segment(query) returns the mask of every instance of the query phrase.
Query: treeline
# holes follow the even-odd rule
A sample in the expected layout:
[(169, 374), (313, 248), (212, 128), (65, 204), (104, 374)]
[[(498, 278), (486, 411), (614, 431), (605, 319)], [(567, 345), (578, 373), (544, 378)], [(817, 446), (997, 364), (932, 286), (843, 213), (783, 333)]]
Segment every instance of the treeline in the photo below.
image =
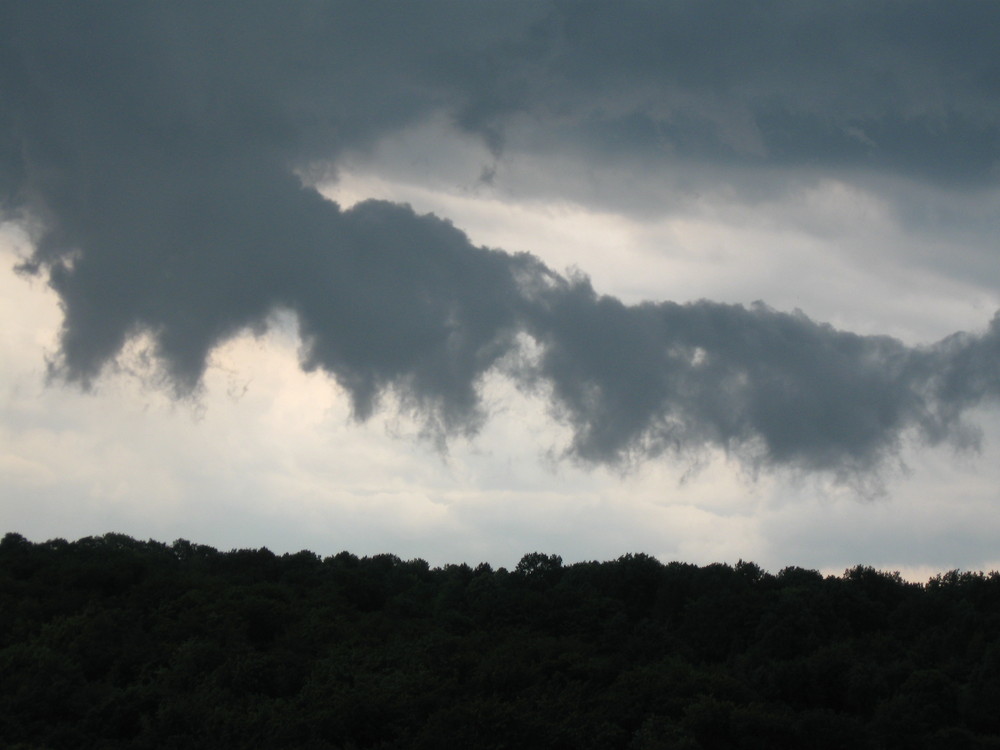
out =
[(698, 567), (635, 554), (612, 561), (564, 565), (558, 556), (530, 553), (512, 570), (452, 565), (439, 568), (389, 555), (359, 558), (346, 552), (325, 559), (308, 552), (277, 556), (265, 549), (224, 552), (181, 540), (170, 545), (117, 535), (36, 544), (10, 533), (0, 543), (0, 743), (12, 748), (435, 748), (678, 748), (851, 748), (1000, 748), (1000, 575), (952, 572), (920, 585), (868, 567), (855, 567), (838, 578), (795, 567), (771, 575), (752, 563)]

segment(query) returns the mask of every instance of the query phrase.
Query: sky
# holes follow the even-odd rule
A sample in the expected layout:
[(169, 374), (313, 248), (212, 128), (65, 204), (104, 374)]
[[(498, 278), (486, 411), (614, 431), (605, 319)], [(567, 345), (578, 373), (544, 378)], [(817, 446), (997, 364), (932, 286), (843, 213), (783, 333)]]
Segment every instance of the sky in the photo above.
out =
[(78, 3), (41, 1), (0, 6), (0, 525), (37, 541), (117, 532), (169, 542), (180, 537), (216, 547), (369, 554), (512, 566), (528, 551), (561, 555), (565, 562), (612, 559), (632, 551), (699, 564), (751, 560), (772, 571), (794, 565), (835, 573), (862, 563), (922, 580), (940, 571), (1000, 568), (1000, 54), (995, 43), (1000, 5), (939, 0), (840, 2), (514, 2)]

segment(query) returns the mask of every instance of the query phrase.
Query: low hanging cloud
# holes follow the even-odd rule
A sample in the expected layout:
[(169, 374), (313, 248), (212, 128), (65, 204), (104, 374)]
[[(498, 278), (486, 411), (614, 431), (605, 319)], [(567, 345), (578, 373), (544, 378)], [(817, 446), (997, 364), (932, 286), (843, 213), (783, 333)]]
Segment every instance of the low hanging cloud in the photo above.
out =
[[(6, 216), (29, 223), (35, 243), (24, 272), (45, 274), (62, 303), (64, 322), (53, 372), (70, 382), (91, 385), (137, 335), (149, 336), (169, 387), (181, 396), (197, 390), (213, 348), (245, 330), (261, 330), (275, 310), (291, 310), (299, 320), (303, 367), (326, 371), (348, 392), (358, 419), (369, 418), (390, 391), (438, 437), (474, 433), (487, 417), (478, 391), (485, 374), (496, 370), (549, 398), (553, 415), (573, 428), (568, 454), (582, 461), (617, 465), (717, 446), (755, 466), (859, 476), (896, 455), (905, 436), (967, 445), (976, 438), (961, 416), (999, 391), (1000, 321), (978, 335), (957, 334), (931, 346), (911, 347), (889, 337), (855, 335), (790, 312), (709, 302), (627, 304), (596, 292), (585, 277), (558, 274), (535, 257), (475, 246), (449, 221), (384, 201), (365, 201), (344, 210), (300, 178), (319, 166), (335, 172), (339, 157), (442, 111), (499, 155), (510, 147), (506, 133), (520, 132), (522, 153), (551, 144), (596, 161), (628, 160), (639, 154), (739, 186), (749, 174), (785, 175), (790, 183), (829, 169), (868, 171), (972, 191), (996, 183), (990, 160), (1000, 139), (994, 40), (983, 37), (990, 6), (925, 3), (912, 13), (896, 4), (828, 5), (779, 4), (766, 18), (746, 5), (578, 3), (307, 3), (279, 6), (39, 3), (6, 6), (0, 14), (0, 201)], [(862, 71), (879, 72), (878, 80), (857, 85)]]

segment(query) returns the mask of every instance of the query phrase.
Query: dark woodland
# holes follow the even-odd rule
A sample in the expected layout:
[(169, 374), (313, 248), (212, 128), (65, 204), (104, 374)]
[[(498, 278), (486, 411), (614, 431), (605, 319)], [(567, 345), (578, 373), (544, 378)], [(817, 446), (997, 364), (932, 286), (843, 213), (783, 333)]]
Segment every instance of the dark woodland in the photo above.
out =
[(70, 748), (544, 748), (713, 749), (732, 748), (1000, 748), (1000, 573), (951, 572), (916, 585), (897, 575), (858, 565), (835, 577), (792, 566), (772, 575), (753, 563), (690, 565), (633, 553), (612, 561), (564, 565), (558, 555), (527, 554), (513, 570), (407, 561), (388, 554), (361, 558), (346, 552), (325, 559), (306, 551), (278, 556), (265, 549), (222, 551), (181, 540), (167, 544), (119, 535), (33, 543), (11, 532), (0, 543), (0, 745), (23, 750)]

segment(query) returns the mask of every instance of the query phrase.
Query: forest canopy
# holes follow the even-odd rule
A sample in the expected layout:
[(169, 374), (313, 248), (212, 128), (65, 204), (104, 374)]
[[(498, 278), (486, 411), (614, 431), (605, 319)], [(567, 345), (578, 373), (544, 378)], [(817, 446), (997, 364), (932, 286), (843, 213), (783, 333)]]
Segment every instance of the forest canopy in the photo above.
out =
[(1000, 748), (1000, 574), (952, 571), (915, 585), (894, 574), (859, 565), (836, 577), (792, 566), (773, 574), (750, 562), (698, 566), (631, 553), (612, 561), (565, 564), (558, 555), (527, 553), (513, 570), (463, 564), (438, 567), (388, 554), (360, 557), (347, 552), (324, 558), (307, 551), (277, 556), (265, 548), (222, 551), (187, 541), (139, 541), (120, 534), (36, 543), (10, 532), (0, 543), (0, 731), (7, 746), (22, 748), (529, 748)]

